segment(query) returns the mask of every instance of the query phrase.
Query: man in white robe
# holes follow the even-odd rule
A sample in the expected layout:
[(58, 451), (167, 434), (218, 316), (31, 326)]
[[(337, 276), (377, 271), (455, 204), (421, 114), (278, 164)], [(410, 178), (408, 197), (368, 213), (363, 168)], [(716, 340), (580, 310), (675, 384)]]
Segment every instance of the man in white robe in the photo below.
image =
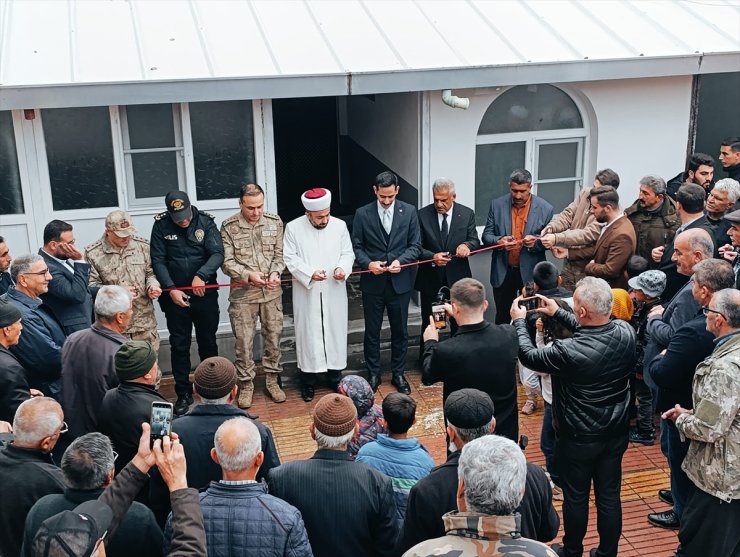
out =
[(305, 215), (290, 222), (285, 226), (283, 257), (286, 266), (294, 278), (292, 289), (297, 358), (301, 379), (301, 397), (307, 402), (313, 399), (317, 373), (328, 372), (330, 385), (335, 391), (341, 379), (341, 371), (347, 364), (348, 301), (345, 281), (351, 273), (354, 260), (354, 254), (350, 236), (345, 223), (341, 220), (330, 216), (331, 193), (325, 188), (314, 188), (304, 193), (301, 199), (306, 211)]

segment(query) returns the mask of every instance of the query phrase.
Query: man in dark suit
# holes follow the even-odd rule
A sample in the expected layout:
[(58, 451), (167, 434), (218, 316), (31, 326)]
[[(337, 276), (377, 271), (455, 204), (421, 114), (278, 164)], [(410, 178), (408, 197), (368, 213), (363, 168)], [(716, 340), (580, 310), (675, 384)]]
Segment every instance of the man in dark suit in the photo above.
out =
[[(676, 194), (676, 211), (682, 223), (677, 230), (675, 236), (687, 230), (700, 228), (706, 230), (714, 243), (714, 257), (718, 257), (718, 247), (715, 241), (714, 229), (704, 213), (704, 205), (706, 194), (704, 188), (696, 184), (685, 183), (678, 190)], [(673, 259), (674, 249), (674, 242), (668, 242), (666, 245), (653, 249), (651, 254), (654, 261), (659, 263), (658, 268), (666, 274), (667, 284), (662, 297), (666, 300), (670, 300), (687, 282), (688, 278), (677, 270), (677, 265)]]
[[(458, 279), (472, 277), (468, 257), (471, 251), (480, 248), (480, 243), (476, 228), (474, 210), (455, 202), (456, 196), (454, 181), (444, 178), (438, 178), (434, 183), (432, 189), (434, 202), (418, 211), (418, 217), (421, 234), (421, 260), (433, 259), (435, 263), (420, 265), (414, 288), (420, 292), (422, 321), (421, 336), (432, 312), (431, 307), (442, 287), (451, 287)], [(452, 335), (457, 329), (457, 324), (451, 319), (450, 326)], [(423, 355), (423, 340), (420, 340), (420, 361)]]
[(493, 290), (497, 325), (510, 322), (509, 309), (513, 300), (519, 295), (524, 283), (532, 281), (533, 268), (539, 262), (545, 260), (545, 248), (537, 238), (543, 227), (551, 221), (553, 216), (553, 207), (545, 200), (531, 194), (532, 179), (531, 173), (524, 169), (516, 169), (510, 176), (510, 194), (492, 200), (482, 237), (483, 245), (488, 246), (503, 242), (511, 243), (503, 249), (492, 250), (491, 283)]
[(451, 338), (439, 342), (439, 335), (431, 319), (424, 333), (424, 352), (422, 372), (422, 380), (425, 385), (430, 385), (438, 381), (443, 381), (443, 404), (451, 393), (464, 388), (475, 388), (488, 394), (494, 404), (497, 434), (518, 442), (518, 414), (516, 406), (516, 366), (518, 350), (518, 340), (514, 329), (510, 324), (494, 325), (485, 321), (483, 317), (488, 305), (483, 284), (473, 278), (464, 278), (455, 283), (451, 289), (451, 303), (447, 308), (448, 314), (458, 322), (459, 328)]
[(38, 252), (45, 260), (53, 279), (49, 284), (49, 291), (40, 297), (51, 309), (62, 324), (66, 335), (90, 327), (92, 322), (92, 297), (88, 288), (89, 280), (90, 266), (84, 259), (83, 253), (76, 248), (72, 225), (60, 220), (53, 220), (46, 225), (43, 235), (44, 246)]
[(319, 447), (313, 457), (307, 460), (289, 462), (269, 471), (267, 480), (270, 493), (296, 507), (301, 512), (314, 556), (321, 557), (351, 556), (356, 557), (390, 557), (396, 555), (394, 547), (397, 535), (396, 506), (391, 479), (363, 463), (353, 461), (347, 451), (347, 445), (357, 430), (357, 411), (351, 399), (342, 395), (331, 393), (321, 398), (315, 407), (310, 432)]
[(404, 376), (404, 370), (408, 344), (407, 318), (411, 292), (416, 274), (416, 266), (402, 268), (401, 266), (417, 261), (421, 252), (420, 231), (415, 207), (396, 199), (399, 189), (397, 175), (387, 171), (377, 175), (373, 189), (377, 200), (358, 209), (353, 220), (352, 241), (357, 263), (368, 272), (361, 275), (360, 284), (362, 295), (365, 324), (364, 343), (364, 354), (369, 374), (369, 384), (376, 391), (381, 381), (380, 356), (380, 334), (384, 310), (387, 311), (391, 330), (391, 358), (392, 382), (401, 393), (410, 394), (410, 387)]
[(9, 249), (4, 238), (0, 235), (0, 296), (9, 290), (7, 289), (14, 284), (9, 273), (9, 268), (13, 258), (10, 256)]
[(606, 280), (612, 288), (628, 289), (624, 271), (631, 256), (635, 253), (636, 245), (636, 236), (634, 227), (619, 208), (619, 197), (617, 191), (610, 186), (601, 186), (592, 190), (590, 196), (591, 211), (596, 221), (603, 224), (600, 236), (596, 244), (593, 258), (585, 267), (586, 275), (593, 276)]

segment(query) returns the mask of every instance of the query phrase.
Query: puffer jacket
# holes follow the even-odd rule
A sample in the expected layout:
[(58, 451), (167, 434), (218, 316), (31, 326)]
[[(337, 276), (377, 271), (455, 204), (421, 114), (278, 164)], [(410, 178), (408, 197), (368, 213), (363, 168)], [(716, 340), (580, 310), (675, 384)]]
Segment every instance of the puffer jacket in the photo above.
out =
[(348, 452), (354, 459), (359, 450), (364, 444), (376, 440), (379, 434), (387, 432), (385, 426), (381, 407), (375, 403), (375, 395), (368, 382), (363, 378), (356, 375), (350, 375), (343, 378), (340, 383), (339, 391), (352, 400), (357, 410), (358, 431), (348, 445)]
[[(313, 557), (313, 555), (301, 514), (296, 508), (282, 500), (267, 493), (266, 483), (256, 483), (237, 485), (228, 485), (213, 481), (205, 492), (200, 493), (200, 501), (206, 534), (207, 555), (214, 557), (227, 556), (231, 557), (244, 556), (275, 557)], [(165, 549), (168, 553), (172, 530), (171, 517), (165, 529)]]
[(397, 520), (401, 526), (406, 513), (407, 502), (410, 490), (417, 482), (428, 475), (435, 465), (434, 461), (426, 449), (416, 438), (396, 439), (384, 434), (379, 434), (376, 441), (363, 445), (357, 456), (357, 462), (362, 462), (391, 477), (397, 509)]
[(520, 343), (519, 358), (522, 364), (536, 371), (551, 374), (553, 381), (553, 421), (559, 436), (587, 440), (606, 439), (628, 434), (629, 377), (634, 365), (636, 342), (634, 330), (626, 321), (614, 320), (602, 326), (579, 326), (573, 314), (558, 308), (555, 318), (574, 332), (571, 338), (556, 340), (552, 345), (536, 349), (528, 333), (524, 319), (518, 319), (514, 321)]
[(674, 200), (666, 196), (660, 210), (656, 212), (647, 212), (640, 209), (639, 200), (625, 210), (624, 213), (634, 226), (637, 241), (636, 254), (641, 256), (648, 260), (651, 269), (658, 269), (658, 264), (653, 261), (651, 255), (652, 249), (672, 243), (675, 234), (681, 223), (680, 219), (676, 211), (676, 205)]

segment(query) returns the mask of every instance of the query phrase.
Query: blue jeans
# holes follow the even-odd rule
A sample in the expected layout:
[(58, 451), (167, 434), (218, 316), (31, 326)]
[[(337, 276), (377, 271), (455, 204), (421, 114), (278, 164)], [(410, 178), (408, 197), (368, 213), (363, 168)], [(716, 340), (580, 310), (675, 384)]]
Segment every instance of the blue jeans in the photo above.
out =
[(545, 402), (544, 411), (540, 440), (540, 449), (545, 457), (546, 469), (549, 474), (552, 481), (559, 486), (559, 479), (554, 462), (555, 432), (552, 423), (552, 407), (550, 403)]
[(686, 456), (690, 444), (690, 440), (681, 441), (679, 432), (673, 423), (669, 420), (661, 420), (661, 437), (667, 439), (667, 458), (670, 470), (671, 490), (674, 502), (673, 509), (679, 519), (681, 519), (687, 500), (695, 488), (694, 484), (687, 476), (681, 467), (683, 461)]

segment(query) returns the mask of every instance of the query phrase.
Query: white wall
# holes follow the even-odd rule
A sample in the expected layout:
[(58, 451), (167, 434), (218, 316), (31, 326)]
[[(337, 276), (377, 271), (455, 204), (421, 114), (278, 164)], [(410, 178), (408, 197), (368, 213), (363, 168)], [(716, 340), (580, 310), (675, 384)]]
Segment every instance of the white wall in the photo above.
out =
[[(599, 168), (610, 167), (617, 171), (621, 177), (620, 195), (626, 207), (637, 198), (639, 178), (647, 174), (655, 173), (668, 180), (683, 170), (688, 134), (692, 80), (690, 76), (675, 77), (575, 83), (566, 87), (593, 107), (596, 122), (590, 122), (592, 130), (590, 141), (592, 152), (586, 161), (586, 177), (590, 178)], [(422, 183), (428, 185), (436, 176), (447, 176), (456, 182), (459, 202), (474, 207), (475, 143), (478, 127), (486, 109), (505, 88), (471, 90), (456, 90), (453, 94), (470, 98), (470, 108), (465, 111), (444, 106), (439, 91), (429, 92), (430, 104), (430, 143), (423, 151), (429, 162), (429, 176), (422, 176)]]
[(373, 101), (365, 97), (349, 97), (347, 104), (347, 128), (348, 136), (412, 185), (418, 188), (419, 132), (419, 102), (420, 94), (416, 93), (378, 94)]

